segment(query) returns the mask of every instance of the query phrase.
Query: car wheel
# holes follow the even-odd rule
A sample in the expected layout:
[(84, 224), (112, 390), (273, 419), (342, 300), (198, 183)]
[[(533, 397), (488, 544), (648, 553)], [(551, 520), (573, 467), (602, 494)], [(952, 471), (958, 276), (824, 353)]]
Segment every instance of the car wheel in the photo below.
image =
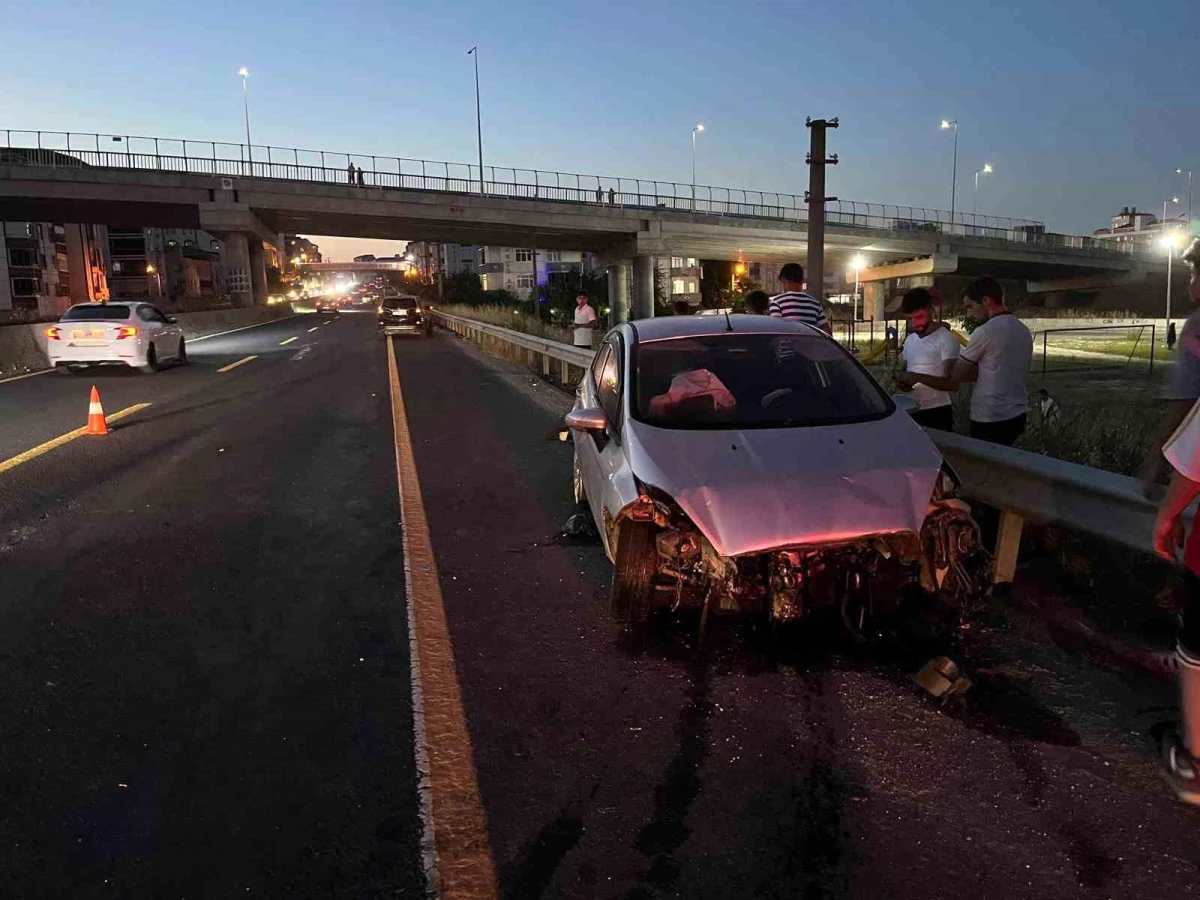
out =
[(147, 350), (146, 365), (139, 367), (140, 371), (149, 374), (157, 371), (157, 357), (155, 348), (152, 343)]
[(84, 371), (89, 367), (85, 364), (67, 364), (58, 367), (60, 371), (70, 375), (78, 374)]
[(621, 526), (618, 536), (610, 598), (611, 613), (616, 621), (633, 629), (640, 629), (645, 626), (649, 618), (653, 588), (653, 578), (657, 564), (657, 555), (652, 524), (648, 522), (626, 521)]
[(186, 347), (184, 338), (182, 336), (179, 341), (177, 355), (177, 363), (180, 365), (187, 365), (188, 361)]

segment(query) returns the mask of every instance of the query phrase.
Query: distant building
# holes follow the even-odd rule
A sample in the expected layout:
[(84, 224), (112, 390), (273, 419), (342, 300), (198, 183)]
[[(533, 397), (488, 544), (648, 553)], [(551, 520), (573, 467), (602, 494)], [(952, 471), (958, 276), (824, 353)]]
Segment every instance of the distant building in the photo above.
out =
[(221, 261), (222, 243), (209, 233), (195, 229), (125, 228), (108, 228), (112, 299), (149, 301), (169, 308), (196, 307), (221, 301), (226, 294)]
[(1098, 229), (1092, 233), (1096, 240), (1111, 243), (1121, 250), (1153, 250), (1164, 232), (1164, 228), (1178, 230), (1182, 233), (1186, 233), (1186, 217), (1181, 217), (1167, 220), (1165, 224), (1154, 214), (1129, 207), (1125, 207), (1112, 218), (1110, 227)]
[(298, 260), (302, 263), (318, 263), (323, 260), (318, 246), (307, 238), (295, 235), (284, 235), (284, 254), (287, 260), (291, 261)]
[(699, 307), (701, 300), (701, 289), (702, 271), (699, 259), (690, 257), (658, 257), (656, 261), (659, 282), (665, 285), (668, 304), (681, 299), (686, 300), (691, 307)]
[(408, 242), (405, 256), (411, 258), (415, 270), (420, 281), (425, 284), (435, 284), (444, 273), (443, 264), (443, 243), (434, 241), (418, 240)]
[(73, 224), (6, 222), (0, 230), (0, 316), (10, 319), (50, 318), (59, 315), (73, 303), (110, 299), (106, 268), (106, 230), (104, 226)]

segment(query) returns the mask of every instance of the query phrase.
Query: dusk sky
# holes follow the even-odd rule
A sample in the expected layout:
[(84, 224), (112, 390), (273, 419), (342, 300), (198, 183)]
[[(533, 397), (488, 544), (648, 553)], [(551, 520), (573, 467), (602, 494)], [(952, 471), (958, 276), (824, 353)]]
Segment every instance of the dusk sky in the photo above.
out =
[(1089, 234), (1125, 204), (1161, 211), (1162, 199), (1187, 190), (1175, 167), (1200, 167), (1200, 57), (1194, 44), (1200, 16), (1195, 0), (944, 2), (765, 3), (543, 2), (433, 4), (211, 1), (182, 7), (143, 2), (93, 5), (46, 0), (33, 11), (11, 3), (0, 16), (5, 45), (0, 116), (6, 128), (111, 132), (238, 142), (244, 140), (239, 66), (248, 66), (254, 143), (465, 162), (476, 158), (472, 45), (479, 44), (485, 164), (690, 181), (690, 129), (701, 121), (697, 178), (702, 183), (802, 193), (807, 184), (805, 116), (839, 116), (843, 126), (829, 138), (843, 164), (830, 171), (829, 192), (842, 198), (949, 208), (952, 137), (937, 128), (942, 117), (960, 120), (958, 210), (971, 209), (973, 170), (991, 162), (996, 172), (980, 181), (979, 211), (1043, 220), (1051, 230)]

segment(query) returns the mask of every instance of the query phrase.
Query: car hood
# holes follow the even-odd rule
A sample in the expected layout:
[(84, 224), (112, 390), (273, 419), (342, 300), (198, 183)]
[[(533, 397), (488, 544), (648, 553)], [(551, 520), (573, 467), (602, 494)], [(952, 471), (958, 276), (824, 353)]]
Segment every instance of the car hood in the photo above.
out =
[(631, 470), (641, 482), (665, 492), (681, 507), (721, 556), (735, 556), (783, 547), (840, 542), (877, 534), (919, 531), (941, 467), (942, 457), (925, 433), (906, 413), (899, 412), (874, 422), (786, 429), (674, 430), (629, 421), (626, 444)]

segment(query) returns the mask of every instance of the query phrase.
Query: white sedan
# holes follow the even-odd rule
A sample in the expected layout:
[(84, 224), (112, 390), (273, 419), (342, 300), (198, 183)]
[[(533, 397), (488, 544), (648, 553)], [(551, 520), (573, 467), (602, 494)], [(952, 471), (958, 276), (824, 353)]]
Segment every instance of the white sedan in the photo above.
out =
[(117, 302), (77, 304), (68, 309), (57, 324), (47, 327), (45, 331), (48, 360), (52, 367), (64, 367), (70, 371), (77, 371), (90, 365), (123, 364), (148, 372), (156, 371), (162, 362), (172, 359), (180, 363), (186, 363), (186, 349), (183, 331), (175, 318), (169, 317), (148, 302)]

